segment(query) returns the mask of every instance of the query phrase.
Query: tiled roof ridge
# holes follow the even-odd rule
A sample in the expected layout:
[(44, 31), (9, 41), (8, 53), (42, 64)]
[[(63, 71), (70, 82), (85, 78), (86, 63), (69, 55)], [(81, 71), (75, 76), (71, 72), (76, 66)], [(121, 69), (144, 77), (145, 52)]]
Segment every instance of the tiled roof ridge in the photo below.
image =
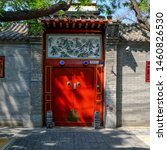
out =
[(94, 20), (96, 21), (101, 20), (111, 22), (111, 21), (115, 22), (117, 22), (112, 20), (112, 16), (96, 15), (92, 14), (88, 14), (84, 13), (86, 14), (68, 14), (60, 15), (56, 14), (48, 16), (41, 18), (42, 22), (44, 20), (48, 21), (46, 20), (63, 20), (65, 19), (69, 21), (70, 20), (75, 20), (73, 19), (80, 20), (85, 20), (89, 21), (90, 20)]
[[(142, 29), (140, 27), (138, 24), (129, 24), (119, 23), (119, 29), (120, 41), (124, 41), (141, 42), (149, 42), (149, 32)], [(30, 37), (29, 33), (28, 32), (28, 26), (27, 24), (19, 23), (13, 23), (9, 26), (3, 27), (0, 28), (0, 41), (6, 41), (10, 40), (15, 41), (27, 41)]]
[[(94, 0), (94, 2), (84, 4), (83, 6), (97, 6), (97, 4)], [(74, 2), (73, 4), (72, 2), (72, 6), (75, 5), (73, 6), (78, 5), (82, 4), (79, 2)], [(81, 5), (81, 6), (82, 6), (83, 5)]]
[(149, 42), (150, 40), (150, 32), (141, 27), (138, 23), (131, 23), (133, 24), (127, 23), (120, 23), (119, 26), (119, 30), (120, 40), (122, 41), (126, 41), (141, 42)]
[[(49, 15), (48, 17), (53, 17), (51, 18), (56, 17), (61, 17), (59, 18), (66, 16), (68, 16), (70, 18), (72, 16), (79, 17), (84, 16), (88, 18), (88, 17), (92, 17), (92, 15), (95, 19), (96, 18), (100, 17), (107, 18), (109, 17), (107, 16), (112, 17), (111, 15), (106, 16), (104, 15), (99, 15), (91, 14), (87, 14), (86, 12), (84, 13), (68, 14), (69, 13), (66, 14), (60, 15), (56, 13), (56, 14)], [(47, 16), (46, 16), (42, 18), (47, 18)]]
[(80, 15), (57, 15), (55, 14), (41, 19), (41, 20), (44, 24), (44, 26), (47, 30), (49, 28), (64, 29), (62, 28), (71, 29), (92, 29), (104, 30), (106, 28), (107, 24), (112, 24), (113, 22), (111, 15), (106, 18), (105, 16), (87, 15), (82, 14)]
[(139, 23), (136, 22), (132, 23), (124, 23), (120, 22), (119, 26), (120, 24), (120, 27), (131, 27), (133, 30), (133, 26), (135, 28), (139, 28), (148, 32), (147, 30), (141, 27)]
[(21, 23), (15, 22), (13, 23), (5, 25), (7, 26), (2, 26), (0, 29), (0, 41), (6, 41), (4, 40), (8, 41), (6, 40), (13, 41), (27, 41), (28, 39), (28, 25), (24, 23)]

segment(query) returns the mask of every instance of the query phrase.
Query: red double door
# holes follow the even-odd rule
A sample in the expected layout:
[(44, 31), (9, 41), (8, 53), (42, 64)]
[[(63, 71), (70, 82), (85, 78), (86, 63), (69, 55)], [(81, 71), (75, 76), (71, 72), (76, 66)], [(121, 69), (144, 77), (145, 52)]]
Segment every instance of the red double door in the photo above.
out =
[(53, 117), (55, 124), (55, 125), (72, 126), (91, 126), (93, 121), (94, 121), (94, 116), (96, 99), (95, 76), (95, 68), (91, 67), (75, 68), (68, 68), (62, 67), (64, 68), (55, 68), (53, 71), (54, 82), (53, 83)]

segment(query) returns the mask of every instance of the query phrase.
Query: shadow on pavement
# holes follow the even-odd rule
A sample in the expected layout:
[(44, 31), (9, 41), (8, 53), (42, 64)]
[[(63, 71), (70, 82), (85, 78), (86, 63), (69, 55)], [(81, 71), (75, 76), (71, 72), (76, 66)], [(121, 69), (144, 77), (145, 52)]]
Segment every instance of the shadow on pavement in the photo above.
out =
[(5, 150), (149, 150), (149, 147), (145, 144), (133, 134), (123, 130), (119, 130), (115, 129), (111, 130), (99, 129), (101, 130), (95, 130), (92, 128), (61, 128), (57, 128), (49, 129), (45, 129), (23, 130), (17, 135), (14, 137), (16, 138), (14, 142), (9, 145)]

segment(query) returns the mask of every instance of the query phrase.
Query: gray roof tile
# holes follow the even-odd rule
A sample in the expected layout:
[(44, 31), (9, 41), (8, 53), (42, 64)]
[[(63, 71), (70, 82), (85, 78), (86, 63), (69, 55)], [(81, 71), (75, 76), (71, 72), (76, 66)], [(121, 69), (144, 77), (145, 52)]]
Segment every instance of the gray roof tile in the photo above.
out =
[(27, 25), (23, 24), (14, 23), (12, 24), (2, 28), (0, 28), (0, 40), (3, 41), (5, 40), (14, 41), (12, 40), (17, 41), (27, 41), (28, 39), (28, 29)]
[[(148, 42), (150, 41), (149, 32), (142, 29), (139, 25), (135, 24), (129, 25), (124, 24), (120, 24), (119, 29), (120, 41), (124, 41), (141, 42)], [(29, 40), (28, 30), (28, 26), (24, 24), (11, 24), (11, 25), (6, 27), (0, 28), (0, 41), (25, 41)]]
[(133, 24), (129, 25), (125, 24), (121, 24), (119, 28), (119, 33), (121, 42), (122, 41), (126, 41), (141, 42), (149, 42), (150, 40), (150, 38), (149, 31), (147, 31), (142, 28), (137, 24)]

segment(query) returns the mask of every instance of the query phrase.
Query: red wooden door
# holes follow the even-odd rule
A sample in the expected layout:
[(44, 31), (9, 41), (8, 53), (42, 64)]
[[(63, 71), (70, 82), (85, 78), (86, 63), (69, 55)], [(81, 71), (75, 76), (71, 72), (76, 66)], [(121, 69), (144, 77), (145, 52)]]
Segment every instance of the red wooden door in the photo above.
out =
[(90, 126), (92, 125), (95, 108), (95, 77), (94, 68), (56, 68), (53, 73), (54, 73), (54, 86), (53, 93), (54, 97), (53, 106), (53, 112), (55, 125), (64, 125), (71, 126), (69, 125), (84, 126)]

